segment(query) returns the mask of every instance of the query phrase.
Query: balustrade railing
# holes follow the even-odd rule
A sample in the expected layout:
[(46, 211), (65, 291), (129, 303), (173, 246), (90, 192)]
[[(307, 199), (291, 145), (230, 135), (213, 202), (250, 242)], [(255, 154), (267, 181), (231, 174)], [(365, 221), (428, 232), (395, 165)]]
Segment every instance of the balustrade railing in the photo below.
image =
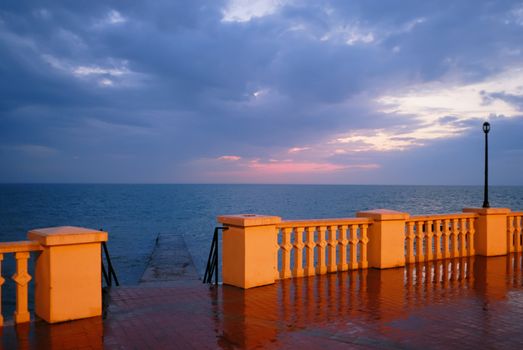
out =
[(276, 280), (358, 269), (373, 268), (380, 269), (402, 267), (408, 264), (458, 258), (466, 258), (477, 255), (486, 256), (496, 256), (523, 251), (523, 212), (513, 212), (507, 208), (464, 208), (462, 213), (411, 216), (407, 213), (385, 209), (376, 209), (357, 212), (357, 218), (282, 221), (281, 217), (251, 214), (228, 215), (218, 217), (218, 221), (230, 229), (223, 238), (223, 271), (224, 283), (244, 288), (248, 288), (275, 283)]
[(0, 245), (0, 326), (3, 325), (4, 319), (1, 310), (2, 301), (1, 294), (1, 288), (5, 281), (1, 274), (1, 263), (4, 258), (4, 254), (13, 254), (16, 261), (16, 271), (12, 277), (12, 279), (16, 284), (16, 309), (14, 315), (14, 319), (15, 323), (22, 323), (30, 321), (30, 316), (28, 308), (28, 285), (32, 278), (28, 272), (28, 261), (31, 252), (40, 251), (43, 249), (38, 242), (30, 241), (18, 241), (16, 242), (1, 242)]
[(522, 252), (523, 239), (522, 235), (523, 227), (523, 212), (511, 212), (507, 217), (507, 253), (517, 252)]
[(460, 214), (444, 214), (434, 215), (412, 216), (405, 222), (405, 244), (406, 248), (405, 261), (407, 263), (471, 256), (475, 255), (474, 242), (474, 238), (475, 232), (474, 223), (477, 218), (477, 214), (466, 213)]
[(371, 219), (355, 218), (353, 219), (332, 219), (310, 220), (284, 221), (275, 226), (279, 233), (278, 245), (280, 261), (276, 279), (317, 275), (339, 271), (345, 271), (368, 267), (367, 252), (368, 236), (367, 231)]

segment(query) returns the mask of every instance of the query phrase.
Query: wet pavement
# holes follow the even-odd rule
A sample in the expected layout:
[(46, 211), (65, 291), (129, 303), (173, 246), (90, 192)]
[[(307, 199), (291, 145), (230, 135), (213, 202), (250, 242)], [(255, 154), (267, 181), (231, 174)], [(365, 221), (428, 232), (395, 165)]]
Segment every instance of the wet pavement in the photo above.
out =
[(7, 326), (3, 328), (2, 340), (3, 348), (68, 349), (278, 349), (345, 349), (349, 348), (420, 349), (476, 348), (509, 349), (523, 348), (523, 278), (521, 254), (491, 258), (476, 257), (415, 264), (405, 268), (382, 270), (371, 269), (280, 281), (273, 285), (246, 290), (228, 286), (209, 287), (193, 279), (115, 288), (110, 291), (111, 300), (106, 319), (94, 318), (50, 326), (42, 322), (33, 322), (25, 326)]

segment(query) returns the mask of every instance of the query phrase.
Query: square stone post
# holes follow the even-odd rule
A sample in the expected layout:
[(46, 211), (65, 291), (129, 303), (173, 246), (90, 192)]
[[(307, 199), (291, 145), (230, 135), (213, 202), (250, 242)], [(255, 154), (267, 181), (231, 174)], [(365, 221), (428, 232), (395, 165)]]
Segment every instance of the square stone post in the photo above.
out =
[(222, 271), (223, 283), (246, 289), (250, 288), (274, 283), (278, 272), (277, 261), (278, 244), (276, 224), (281, 222), (281, 218), (274, 216), (266, 216), (250, 214), (219, 216), (217, 221), (229, 228), (223, 232), (222, 253)]
[(356, 217), (364, 217), (372, 219), (373, 221), (368, 230), (368, 259), (369, 267), (384, 269), (388, 268), (405, 266), (405, 221), (409, 218), (409, 214), (392, 210), (382, 209), (376, 209), (374, 210), (358, 212)]
[(510, 209), (506, 208), (465, 208), (462, 212), (471, 213), (475, 213), (479, 215), (475, 222), (474, 248), (477, 255), (488, 256), (506, 255), (508, 253), (507, 236), (507, 216), (510, 212)]
[(59, 322), (102, 315), (101, 249), (101, 242), (107, 241), (107, 233), (100, 231), (83, 228), (66, 226), (31, 230), (28, 234), (29, 239), (40, 243), (43, 249), (36, 261), (35, 272), (35, 314), (49, 323)]

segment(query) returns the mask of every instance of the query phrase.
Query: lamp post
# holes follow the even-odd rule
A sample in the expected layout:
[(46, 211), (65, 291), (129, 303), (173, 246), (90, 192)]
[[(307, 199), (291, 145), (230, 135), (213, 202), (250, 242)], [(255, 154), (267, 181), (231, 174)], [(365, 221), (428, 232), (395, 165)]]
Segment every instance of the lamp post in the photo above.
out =
[(483, 131), (485, 134), (485, 172), (484, 181), (485, 179), (484, 188), (484, 195), (483, 208), (488, 208), (490, 207), (488, 199), (488, 134), (490, 130), (490, 125), (488, 122), (484, 122), (483, 125)]

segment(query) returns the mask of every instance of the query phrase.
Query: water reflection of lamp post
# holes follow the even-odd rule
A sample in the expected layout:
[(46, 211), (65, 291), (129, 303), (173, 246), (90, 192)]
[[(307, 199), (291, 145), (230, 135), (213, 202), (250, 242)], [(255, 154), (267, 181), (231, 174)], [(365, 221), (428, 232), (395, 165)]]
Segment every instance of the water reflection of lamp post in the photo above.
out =
[(483, 130), (485, 134), (485, 173), (484, 180), (485, 178), (484, 189), (484, 195), (483, 208), (488, 208), (490, 207), (488, 199), (488, 133), (490, 130), (490, 125), (488, 122), (484, 122), (483, 125)]

